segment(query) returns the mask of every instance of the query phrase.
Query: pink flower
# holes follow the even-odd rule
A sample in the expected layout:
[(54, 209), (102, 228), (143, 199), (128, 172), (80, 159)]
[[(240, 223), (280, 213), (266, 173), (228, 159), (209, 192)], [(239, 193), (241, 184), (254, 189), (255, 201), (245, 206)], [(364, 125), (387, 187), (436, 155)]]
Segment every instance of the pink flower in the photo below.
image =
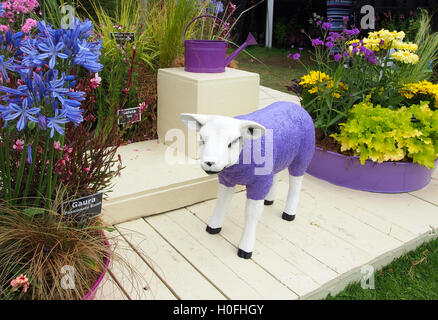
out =
[(129, 90), (128, 88), (124, 88), (123, 90), (126, 94), (127, 92), (128, 94)]
[(54, 144), (54, 149), (58, 151), (60, 151), (61, 150), (60, 141), (55, 141)]
[(140, 111), (144, 111), (148, 106), (149, 105), (145, 102), (143, 102), (138, 106), (140, 107)]
[(90, 168), (86, 167), (88, 168), (84, 168), (83, 170), (88, 173), (89, 171), (90, 173)]
[(12, 291), (17, 291), (19, 288), (23, 288), (23, 292), (25, 292), (26, 293), (29, 287), (29, 282), (28, 278), (24, 275), (23, 274), (18, 277), (12, 280), (10, 284), (12, 288)]
[(91, 87), (94, 89), (99, 87), (101, 83), (101, 79), (102, 80), (98, 73), (96, 73), (94, 77), (95, 78), (92, 78), (90, 82), (91, 82)]
[(18, 151), (22, 151), (24, 146), (24, 141), (20, 139), (17, 139), (14, 145), (13, 144), (13, 149)]
[(298, 53), (296, 53), (292, 56), (293, 60), (299, 60), (300, 58), (300, 54)]
[(8, 25), (4, 25), (0, 24), (0, 32), (6, 32), (10, 30), (10, 27)]
[(28, 18), (22, 27), (22, 31), (25, 33), (27, 33), (31, 31), (33, 27), (36, 27), (37, 25), (37, 21), (33, 19), (29, 18)]

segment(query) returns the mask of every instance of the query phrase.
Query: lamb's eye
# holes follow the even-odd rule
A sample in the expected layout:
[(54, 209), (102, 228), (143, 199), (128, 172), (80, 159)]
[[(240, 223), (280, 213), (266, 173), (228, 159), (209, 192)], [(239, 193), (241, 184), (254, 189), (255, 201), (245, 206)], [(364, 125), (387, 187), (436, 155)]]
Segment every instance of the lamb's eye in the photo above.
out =
[(231, 148), (233, 144), (234, 144), (239, 141), (240, 138), (238, 138), (236, 139), (230, 143), (229, 142), (228, 148)]

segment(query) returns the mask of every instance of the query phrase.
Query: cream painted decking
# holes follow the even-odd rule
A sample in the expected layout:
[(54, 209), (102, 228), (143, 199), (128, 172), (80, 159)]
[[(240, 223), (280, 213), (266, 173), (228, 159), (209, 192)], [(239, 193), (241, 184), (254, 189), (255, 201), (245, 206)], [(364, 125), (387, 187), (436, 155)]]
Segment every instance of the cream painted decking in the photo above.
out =
[[(231, 205), (221, 234), (212, 236), (205, 232), (206, 222), (212, 212), (216, 200), (210, 200), (176, 210), (115, 225), (116, 231), (108, 234), (117, 253), (129, 262), (130, 268), (113, 258), (110, 269), (97, 294), (97, 299), (318, 299), (326, 296), (328, 292), (336, 293), (341, 290), (350, 282), (362, 278), (361, 267), (370, 264), (377, 268), (384, 265), (427, 240), (437, 236), (438, 224), (438, 171), (436, 171), (429, 186), (419, 191), (403, 194), (383, 194), (364, 192), (339, 187), (306, 175), (296, 221), (290, 222), (282, 221), (281, 216), (287, 191), (286, 173), (282, 176), (276, 201), (272, 207), (266, 207), (258, 227), (256, 247), (251, 261), (237, 258), (237, 246), (243, 226), (245, 191), (236, 193)], [(260, 107), (281, 100), (297, 101), (295, 97), (261, 86)]]

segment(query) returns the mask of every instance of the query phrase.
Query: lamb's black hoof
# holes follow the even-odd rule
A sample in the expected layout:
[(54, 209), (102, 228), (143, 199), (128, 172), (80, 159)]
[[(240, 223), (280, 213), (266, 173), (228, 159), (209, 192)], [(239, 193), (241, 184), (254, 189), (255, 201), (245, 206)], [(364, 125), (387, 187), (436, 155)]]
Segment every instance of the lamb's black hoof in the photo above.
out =
[(295, 215), (290, 215), (284, 212), (283, 211), (282, 219), (286, 220), (287, 221), (293, 221), (295, 219)]
[(249, 253), (242, 250), (243, 249), (238, 249), (238, 256), (241, 258), (246, 259), (250, 259), (252, 256), (252, 252), (249, 252)]
[(265, 200), (264, 203), (265, 206), (270, 206), (275, 202), (273, 201)]
[(212, 228), (208, 226), (207, 225), (206, 230), (208, 233), (213, 235), (216, 234), (220, 233), (222, 228)]

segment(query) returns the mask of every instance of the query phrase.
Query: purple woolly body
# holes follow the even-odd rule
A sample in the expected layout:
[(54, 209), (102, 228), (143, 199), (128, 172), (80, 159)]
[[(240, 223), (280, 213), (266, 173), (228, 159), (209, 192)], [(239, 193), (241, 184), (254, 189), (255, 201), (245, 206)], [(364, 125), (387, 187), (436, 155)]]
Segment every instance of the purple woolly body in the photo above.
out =
[[(219, 175), (219, 182), (228, 187), (233, 187), (237, 185), (245, 185), (247, 189), (247, 198), (254, 200), (263, 200), (269, 192), (273, 181), (273, 175), (287, 168), (292, 176), (303, 176), (312, 159), (315, 149), (315, 131), (313, 122), (309, 114), (299, 105), (289, 102), (277, 102), (267, 107), (246, 115), (235, 117), (238, 119), (255, 121), (263, 126), (268, 130), (262, 138), (254, 140), (245, 140), (238, 163), (223, 170)], [(245, 159), (244, 154), (251, 154), (251, 159)], [(268, 148), (271, 140), (273, 148)], [(272, 158), (270, 154), (272, 149)]]

